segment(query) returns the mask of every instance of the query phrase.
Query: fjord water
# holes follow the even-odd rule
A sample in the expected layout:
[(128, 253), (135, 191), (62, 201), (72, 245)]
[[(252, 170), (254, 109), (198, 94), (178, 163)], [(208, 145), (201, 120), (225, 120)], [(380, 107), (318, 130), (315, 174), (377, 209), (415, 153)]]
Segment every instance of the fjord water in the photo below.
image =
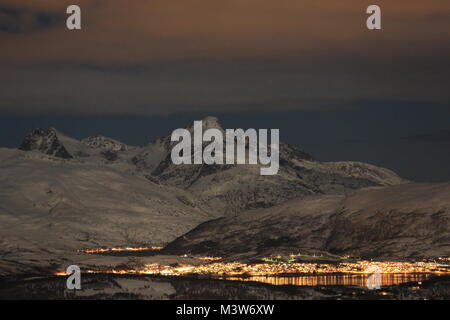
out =
[[(292, 276), (261, 276), (239, 277), (224, 277), (219, 279), (238, 281), (249, 281), (269, 284), (274, 285), (314, 286), (347, 286), (366, 287), (369, 279), (369, 274), (328, 274), (326, 275), (314, 275)], [(399, 273), (397, 274), (380, 274), (380, 286), (388, 286), (411, 282), (420, 282), (428, 279), (434, 275), (426, 273)]]

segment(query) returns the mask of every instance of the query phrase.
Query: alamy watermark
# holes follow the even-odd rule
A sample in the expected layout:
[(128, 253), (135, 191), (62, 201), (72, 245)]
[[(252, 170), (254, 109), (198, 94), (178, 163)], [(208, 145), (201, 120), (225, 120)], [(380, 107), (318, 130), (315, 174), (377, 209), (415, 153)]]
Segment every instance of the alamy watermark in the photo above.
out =
[[(66, 25), (67, 29), (73, 31), (77, 30), (81, 30), (81, 10), (80, 6), (76, 5), (71, 5), (67, 7), (66, 13), (69, 15), (66, 20)], [(366, 22), (366, 26), (368, 30), (381, 30), (381, 10), (380, 6), (376, 5), (371, 5), (366, 9), (366, 13), (370, 16), (368, 16)]]
[(66, 281), (66, 285), (67, 289), (72, 290), (80, 290), (81, 288), (81, 271), (78, 265), (72, 265), (67, 267), (66, 272), (69, 276)]
[(227, 129), (223, 131), (216, 128), (209, 128), (203, 132), (203, 121), (194, 121), (194, 125), (193, 132), (187, 129), (178, 129), (174, 130), (171, 136), (171, 142), (178, 142), (172, 149), (171, 156), (172, 162), (177, 165), (184, 164), (205, 164), (209, 165), (218, 164), (259, 164), (266, 167), (260, 167), (260, 175), (274, 175), (278, 173), (279, 167), (279, 129), (270, 129), (270, 145), (268, 142), (269, 130), (265, 129), (249, 129), (245, 131), (242, 129)]
[(373, 290), (377, 289), (381, 289), (381, 272), (382, 272), (381, 268), (376, 265), (371, 265), (364, 271), (369, 274), (366, 285), (368, 289)]

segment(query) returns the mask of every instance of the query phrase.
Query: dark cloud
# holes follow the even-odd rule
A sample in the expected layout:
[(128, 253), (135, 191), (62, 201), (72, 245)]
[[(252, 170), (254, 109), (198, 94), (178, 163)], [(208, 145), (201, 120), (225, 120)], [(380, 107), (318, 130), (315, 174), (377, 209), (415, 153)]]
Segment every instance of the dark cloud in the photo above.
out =
[(359, 101), (414, 101), (424, 103), (449, 103), (450, 43), (450, 3), (437, 0), (424, 2), (417, 0), (383, 3), (383, 31), (370, 33), (365, 27), (365, 8), (374, 1), (365, 0), (327, 1), (267, 0), (230, 0), (225, 2), (216, 0), (173, 1), (159, 0), (80, 0), (83, 22), (81, 31), (71, 32), (65, 29), (65, 9), (72, 1), (36, 0), (0, 0), (0, 8), (8, 8), (0, 24), (0, 39), (2, 46), (0, 53), (0, 90), (1, 111), (5, 114), (163, 114), (182, 112), (253, 111), (323, 109), (354, 105)]

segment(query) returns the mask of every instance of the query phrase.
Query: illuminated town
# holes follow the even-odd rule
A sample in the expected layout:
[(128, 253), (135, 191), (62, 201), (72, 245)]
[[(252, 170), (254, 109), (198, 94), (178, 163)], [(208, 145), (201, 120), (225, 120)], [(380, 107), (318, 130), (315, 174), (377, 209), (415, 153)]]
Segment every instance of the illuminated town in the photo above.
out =
[[(375, 266), (380, 270), (382, 274), (450, 274), (449, 258), (438, 258), (432, 261), (405, 262), (391, 261), (370, 261), (366, 260), (347, 262), (332, 263), (274, 262), (270, 262), (249, 264), (238, 262), (220, 262), (221, 257), (191, 257), (206, 262), (199, 265), (164, 265), (157, 263), (146, 264), (139, 267), (102, 270), (88, 270), (87, 273), (124, 274), (157, 275), (174, 276), (197, 275), (204, 275), (216, 277), (227, 277), (231, 280), (236, 276), (254, 277), (261, 277), (288, 275), (312, 275), (351, 274), (355, 275), (372, 273), (369, 270)], [(85, 250), (79, 251), (85, 253), (96, 253), (151, 250), (161, 250), (161, 247), (141, 247), (139, 248), (117, 248)], [(65, 275), (65, 272), (57, 272), (56, 275)], [(263, 258), (263, 262), (272, 260)], [(255, 278), (254, 281), (262, 279)], [(240, 281), (244, 278), (239, 277)]]
[(94, 254), (97, 253), (120, 252), (135, 251), (155, 251), (160, 250), (164, 247), (152, 246), (154, 247), (134, 247), (114, 248), (103, 248), (93, 249), (83, 250), (79, 250), (79, 252), (84, 253)]
[(340, 273), (357, 274), (365, 274), (370, 267), (375, 265), (381, 269), (381, 273), (389, 274), (414, 273), (450, 274), (450, 269), (448, 265), (432, 262), (373, 262), (365, 261), (338, 263), (339, 264), (317, 263), (282, 263), (278, 264), (268, 263), (246, 264), (238, 262), (216, 262), (198, 265), (187, 265), (167, 266), (156, 263), (146, 264), (140, 268), (126, 269), (96, 270), (88, 270), (89, 273), (137, 274), (168, 275), (172, 276), (195, 275), (228, 276), (242, 275), (255, 276), (302, 274), (336, 274)]
[[(414, 281), (419, 282), (427, 279), (432, 275), (443, 275), (450, 274), (450, 257), (441, 257), (425, 261), (375, 261), (361, 260), (351, 261), (350, 257), (340, 257), (348, 261), (334, 263), (298, 262), (294, 259), (305, 255), (289, 255), (287, 261), (283, 261), (280, 256), (261, 259), (262, 263), (222, 262), (223, 258), (210, 256), (203, 257), (193, 256), (188, 257), (204, 262), (198, 265), (184, 264), (165, 265), (158, 263), (144, 264), (140, 266), (105, 269), (91, 269), (84, 272), (94, 274), (145, 275), (172, 276), (205, 276), (223, 280), (252, 281), (276, 285), (296, 285), (301, 286), (334, 285), (362, 285), (367, 281), (367, 277), (373, 273), (374, 267), (380, 271), (382, 285), (388, 285)], [(163, 247), (125, 247), (119, 248), (80, 250), (79, 252), (92, 254), (103, 253), (161, 250)], [(66, 272), (54, 272), (58, 276), (66, 276)]]

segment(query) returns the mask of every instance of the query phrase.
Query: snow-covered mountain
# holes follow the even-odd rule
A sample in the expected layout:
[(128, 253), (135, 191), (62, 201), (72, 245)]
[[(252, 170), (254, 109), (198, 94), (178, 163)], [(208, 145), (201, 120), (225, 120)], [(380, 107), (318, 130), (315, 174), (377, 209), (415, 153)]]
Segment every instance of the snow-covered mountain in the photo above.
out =
[[(171, 150), (175, 143), (170, 141), (170, 135), (160, 138), (144, 147), (132, 147), (113, 139), (102, 137), (90, 137), (79, 141), (65, 136), (54, 129), (36, 129), (26, 137), (20, 148), (24, 150), (35, 151), (58, 157), (120, 168), (137, 175), (141, 175), (157, 183), (187, 190), (199, 197), (202, 201), (223, 214), (235, 214), (248, 209), (273, 206), (290, 199), (316, 194), (343, 194), (349, 190), (372, 186), (393, 185), (406, 182), (390, 170), (359, 162), (323, 162), (316, 160), (309, 154), (298, 148), (284, 143), (280, 143), (280, 170), (276, 176), (260, 176), (260, 165), (174, 165), (171, 159)], [(202, 120), (204, 130), (214, 128), (224, 131), (217, 118), (207, 117)], [(193, 125), (185, 127), (192, 132)]]
[[(271, 176), (260, 176), (260, 165), (174, 165), (171, 160), (170, 153), (171, 148), (170, 137), (166, 137), (161, 141), (165, 141), (166, 151), (165, 157), (152, 172), (152, 176), (162, 183), (186, 189), (198, 195), (209, 204), (226, 214), (235, 214), (248, 209), (273, 206), (284, 202), (290, 199), (316, 194), (342, 194), (349, 190), (372, 186), (389, 185), (404, 183), (403, 179), (390, 170), (359, 162), (323, 162), (316, 160), (308, 153), (296, 147), (280, 142), (280, 169), (277, 175)], [(217, 118), (207, 117), (203, 122), (204, 129), (214, 128), (224, 131)], [(191, 125), (188, 130), (193, 130)]]

